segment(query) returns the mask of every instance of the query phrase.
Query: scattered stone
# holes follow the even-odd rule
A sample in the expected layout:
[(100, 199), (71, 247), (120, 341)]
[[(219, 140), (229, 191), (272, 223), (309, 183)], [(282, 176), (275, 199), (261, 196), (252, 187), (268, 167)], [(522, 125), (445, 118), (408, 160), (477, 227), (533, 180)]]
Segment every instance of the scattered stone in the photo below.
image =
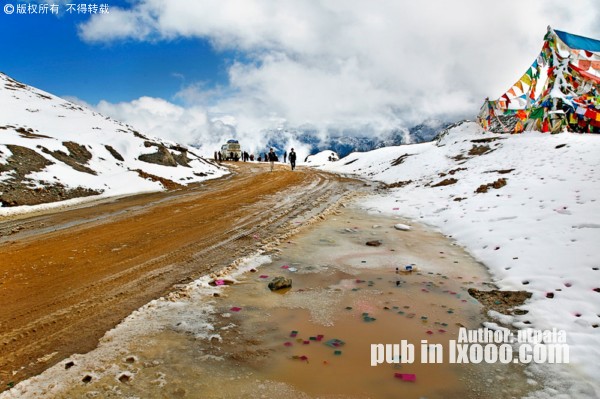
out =
[(369, 246), (378, 247), (382, 245), (382, 242), (379, 240), (374, 240), (366, 242), (366, 245)]
[(505, 178), (501, 178), (495, 181), (496, 182), (486, 184), (479, 186), (475, 192), (476, 193), (486, 193), (490, 187), (491, 188), (498, 189), (505, 186), (507, 182)]
[(105, 147), (110, 154), (116, 159), (122, 162), (124, 161), (124, 159), (122, 155), (110, 145), (105, 145)]
[(532, 294), (526, 291), (505, 291), (497, 290), (485, 291), (471, 288), (467, 290), (471, 296), (479, 301), (484, 307), (484, 311), (493, 310), (503, 314), (510, 314), (515, 315), (524, 314), (522, 310), (516, 309), (512, 309), (523, 304), (527, 299), (531, 298)]
[(515, 170), (513, 167), (512, 169), (496, 170), (492, 170), (485, 173), (493, 173), (506, 174), (510, 173)]
[(460, 171), (467, 170), (467, 168), (455, 168), (457, 169), (450, 170), (448, 173), (448, 174), (453, 175), (458, 172)]
[(501, 178), (492, 183), (492, 187), (495, 189), (498, 189), (505, 186), (506, 184), (506, 180), (507, 179)]
[(189, 164), (189, 159), (187, 155), (187, 150), (182, 148), (183, 147), (176, 146), (172, 146), (171, 149), (175, 149), (181, 153), (171, 153), (172, 156), (176, 163), (184, 167), (191, 167)]
[[(85, 196), (101, 194), (101, 191), (85, 189), (80, 187), (74, 188), (68, 188), (58, 182), (50, 182), (42, 180), (33, 180), (29, 177), (29, 173), (42, 171), (53, 163), (37, 152), (28, 148), (15, 145), (6, 145), (12, 154), (4, 164), (0, 162), (0, 173), (6, 172), (6, 177), (0, 184), (0, 204), (6, 207), (28, 205), (35, 205)], [(83, 159), (85, 158), (85, 147), (81, 152)]]
[(468, 155), (474, 156), (479, 155), (483, 155), (492, 151), (494, 151), (488, 146), (490, 145), (484, 145), (478, 146), (480, 145), (475, 145), (469, 150)]
[(270, 281), (272, 282), (269, 282), (268, 286), (271, 291), (274, 291), (292, 287), (292, 279), (287, 278), (283, 277), (275, 277), (275, 278)]
[(174, 158), (172, 153), (168, 151), (168, 149), (163, 145), (158, 145), (158, 149), (155, 153), (147, 154), (143, 154), (138, 157), (139, 160), (144, 162), (156, 164), (164, 166), (176, 167), (178, 164)]
[(395, 227), (394, 228), (401, 231), (407, 231), (411, 230), (411, 227), (407, 225), (403, 224), (397, 224), (393, 226)]
[(408, 180), (406, 181), (400, 181), (386, 185), (386, 188), (390, 189), (391, 188), (400, 188), (410, 184), (414, 182), (412, 180)]
[(405, 160), (407, 158), (412, 155), (408, 154), (404, 154), (393, 161), (391, 162), (391, 166), (397, 166), (403, 163)]
[(447, 178), (449, 179), (445, 179), (431, 186), (431, 187), (435, 187), (446, 186), (454, 184), (458, 182), (458, 179), (452, 178)]
[(476, 143), (490, 143), (497, 140), (501, 140), (505, 138), (499, 137), (486, 137), (488, 138), (477, 139), (471, 140), (471, 142)]
[(44, 147), (41, 147), (41, 151), (68, 165), (72, 168), (78, 171), (94, 175), (97, 175), (97, 172), (84, 165), (92, 158), (92, 154), (83, 146), (73, 142), (63, 142), (62, 144), (69, 150), (69, 154), (66, 153), (60, 150), (51, 151)]
[(77, 162), (83, 164), (87, 163), (88, 161), (92, 159), (92, 155), (86, 147), (80, 144), (73, 142), (69, 141), (61, 143), (69, 150), (69, 157), (73, 159)]

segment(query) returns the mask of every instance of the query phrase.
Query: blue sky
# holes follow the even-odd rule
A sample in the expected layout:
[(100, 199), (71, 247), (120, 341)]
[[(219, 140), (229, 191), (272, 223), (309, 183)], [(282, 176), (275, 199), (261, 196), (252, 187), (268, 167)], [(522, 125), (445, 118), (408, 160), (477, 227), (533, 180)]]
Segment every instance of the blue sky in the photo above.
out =
[[(104, 43), (85, 43), (78, 34), (78, 26), (90, 17), (64, 14), (59, 17), (52, 15), (7, 15), (0, 10), (0, 34), (3, 39), (0, 43), (0, 70), (18, 80), (60, 96), (73, 96), (95, 105), (101, 100), (116, 102), (131, 101), (143, 95), (170, 99), (188, 82), (202, 81), (209, 88), (227, 84), (227, 66), (233, 55), (228, 52), (216, 52), (206, 40), (194, 38), (176, 38), (171, 40), (150, 42), (126, 40)], [(126, 2), (113, 2), (108, 7), (126, 6)], [(10, 3), (3, 0), (2, 5)], [(65, 6), (59, 5), (64, 12)]]
[[(292, 132), (300, 126), (309, 126), (324, 137), (334, 131), (376, 136), (404, 129), (429, 119), (449, 121), (475, 118), (485, 97), (497, 98), (519, 79), (539, 53), (547, 27), (600, 39), (600, 3), (596, 0), (514, 0), (492, 1), (470, 0), (376, 0), (335, 0), (323, 1), (279, 0), (108, 0), (109, 14), (88, 16), (8, 15), (0, 7), (0, 70), (22, 82), (87, 105), (108, 116), (129, 123), (146, 133), (197, 146), (206, 142), (211, 154), (214, 144), (231, 137), (258, 141), (266, 129)], [(15, 0), (0, 0), (0, 5), (17, 4)], [(56, 0), (63, 8), (66, 0)], [(293, 145), (293, 132), (288, 137)]]

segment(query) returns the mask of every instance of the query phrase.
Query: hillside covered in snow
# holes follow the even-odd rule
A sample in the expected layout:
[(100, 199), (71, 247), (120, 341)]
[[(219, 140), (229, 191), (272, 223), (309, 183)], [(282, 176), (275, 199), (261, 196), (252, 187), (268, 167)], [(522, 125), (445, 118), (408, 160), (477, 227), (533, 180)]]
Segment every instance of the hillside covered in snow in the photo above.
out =
[(50, 203), (88, 196), (113, 196), (175, 188), (195, 182), (217, 177), (227, 173), (225, 169), (195, 154), (191, 149), (173, 142), (147, 137), (130, 126), (116, 121), (95, 112), (14, 80), (0, 72), (0, 215), (15, 212), (15, 207)]
[(599, 397), (598, 376), (600, 372), (600, 254), (598, 247), (600, 238), (600, 135), (563, 133), (554, 135), (531, 132), (518, 135), (485, 134), (480, 126), (471, 122), (465, 122), (442, 133), (437, 140), (427, 143), (384, 148), (365, 153), (354, 153), (336, 162), (328, 162), (321, 168), (334, 172), (359, 176), (384, 183), (390, 189), (367, 200), (365, 205), (373, 211), (403, 216), (435, 227), (464, 247), (489, 269), (499, 289), (531, 292), (531, 298), (516, 312), (506, 315), (492, 311), (488, 314), (503, 326), (516, 329), (565, 330), (570, 351), (570, 364), (563, 366), (544, 363), (529, 368), (549, 377), (542, 397)]

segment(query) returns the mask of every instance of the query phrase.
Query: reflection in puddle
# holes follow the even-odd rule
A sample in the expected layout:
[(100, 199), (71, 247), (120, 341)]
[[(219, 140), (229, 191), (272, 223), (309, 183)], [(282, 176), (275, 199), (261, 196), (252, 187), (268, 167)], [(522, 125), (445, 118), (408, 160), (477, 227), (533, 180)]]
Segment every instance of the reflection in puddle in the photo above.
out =
[[(152, 320), (156, 324), (145, 333), (139, 330), (111, 357), (102, 357), (76, 371), (80, 378), (63, 390), (63, 397), (222, 398), (465, 398), (522, 396), (528, 389), (523, 370), (513, 365), (450, 365), (445, 354), (443, 364), (423, 364), (420, 351), (422, 340), (440, 344), (447, 351), (449, 339), (456, 339), (459, 326), (478, 328), (482, 321), (480, 305), (465, 292), (470, 287), (485, 288), (489, 279), (484, 268), (442, 236), (418, 226), (407, 232), (394, 229), (395, 219), (369, 215), (347, 208), (341, 214), (296, 236), (293, 240), (282, 245), (271, 261), (238, 277), (235, 286), (210, 288), (210, 296), (189, 296), (172, 304), (168, 314)], [(415, 346), (415, 362), (411, 364), (383, 364), (371, 367), (371, 344), (399, 344), (403, 339)], [(266, 285), (276, 276), (291, 278), (294, 286), (287, 291), (271, 292)], [(406, 381), (394, 375), (415, 375), (415, 381)], [(380, 246), (365, 246), (366, 241), (381, 241)], [(413, 272), (404, 272), (406, 265), (413, 265)]]

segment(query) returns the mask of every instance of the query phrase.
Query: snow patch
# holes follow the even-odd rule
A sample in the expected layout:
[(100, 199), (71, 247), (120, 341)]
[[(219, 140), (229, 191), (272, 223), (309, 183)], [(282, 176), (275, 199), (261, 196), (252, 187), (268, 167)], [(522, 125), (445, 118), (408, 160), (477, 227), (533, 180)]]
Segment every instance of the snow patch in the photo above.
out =
[[(450, 129), (435, 142), (384, 148), (365, 153), (354, 153), (339, 161), (322, 165), (321, 169), (346, 175), (350, 174), (385, 183), (391, 188), (384, 194), (371, 196), (362, 203), (367, 208), (416, 220), (435, 227), (464, 247), (477, 259), (488, 267), (498, 287), (503, 290), (527, 290), (533, 294), (531, 299), (521, 307), (526, 313), (511, 320), (498, 314), (490, 315), (502, 323), (509, 322), (515, 327), (548, 330), (555, 328), (566, 330), (570, 349), (570, 363), (557, 372), (557, 367), (543, 364), (530, 369), (569, 378), (578, 392), (595, 391), (595, 397), (600, 396), (600, 364), (597, 360), (600, 356), (600, 254), (597, 248), (600, 237), (600, 157), (600, 135), (564, 133), (553, 135), (531, 132), (518, 135), (485, 134), (477, 123), (467, 122)], [(575, 392), (561, 382), (559, 392)]]

